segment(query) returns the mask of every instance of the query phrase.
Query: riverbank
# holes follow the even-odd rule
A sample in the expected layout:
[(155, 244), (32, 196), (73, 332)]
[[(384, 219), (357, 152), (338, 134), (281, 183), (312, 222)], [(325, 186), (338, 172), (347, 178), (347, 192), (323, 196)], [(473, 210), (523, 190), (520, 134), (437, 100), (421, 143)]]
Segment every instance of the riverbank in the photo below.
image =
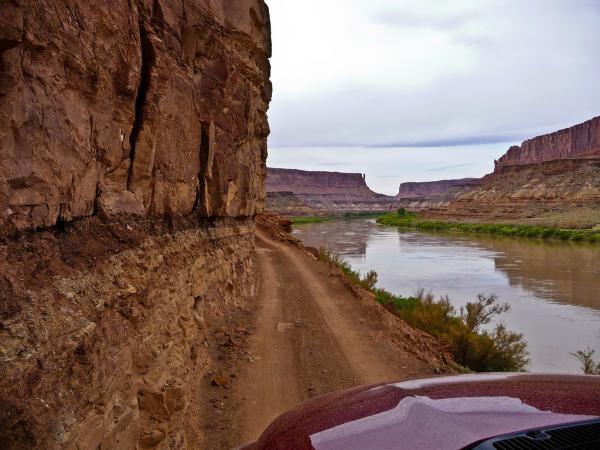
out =
[(578, 361), (570, 353), (589, 347), (600, 350), (597, 324), (600, 319), (600, 253), (596, 244), (580, 244), (556, 240), (515, 238), (463, 233), (430, 232), (380, 225), (372, 219), (362, 220), (336, 221), (318, 224), (296, 225), (291, 236), (301, 239), (305, 245), (317, 248), (328, 247), (340, 255), (362, 276), (372, 270), (378, 273), (377, 285), (403, 298), (413, 297), (423, 288), (434, 293), (436, 297), (448, 295), (457, 310), (476, 299), (479, 293), (496, 294), (501, 303), (509, 302), (511, 310), (499, 317), (511, 330), (524, 335), (531, 356), (530, 371), (580, 373)]
[(388, 213), (377, 218), (377, 223), (384, 225), (426, 231), (465, 233), (504, 236), (579, 242), (600, 243), (600, 229), (564, 229), (553, 227), (535, 226), (529, 225), (466, 223), (452, 222), (423, 218), (414, 213), (408, 212), (401, 209), (394, 213)]
[(484, 372), (513, 372), (526, 371), (529, 361), (526, 343), (522, 334), (509, 331), (503, 323), (498, 323), (491, 332), (483, 328), (511, 308), (508, 304), (499, 303), (495, 295), (478, 294), (476, 299), (459, 310), (454, 307), (450, 298), (446, 296), (435, 299), (433, 294), (427, 293), (422, 289), (412, 297), (399, 296), (377, 286), (378, 276), (377, 272), (370, 270), (363, 276), (338, 254), (325, 247), (320, 247), (316, 256), (321, 260), (338, 267), (349, 282), (370, 292), (376, 301), (411, 326), (427, 333), (439, 340), (452, 354), (458, 365), (457, 370)]

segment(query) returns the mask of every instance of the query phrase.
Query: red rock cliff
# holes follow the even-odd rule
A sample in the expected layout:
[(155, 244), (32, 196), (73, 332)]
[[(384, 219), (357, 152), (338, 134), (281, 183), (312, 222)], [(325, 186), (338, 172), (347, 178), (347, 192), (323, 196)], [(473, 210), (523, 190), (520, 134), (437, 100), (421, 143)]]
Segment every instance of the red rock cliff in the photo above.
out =
[(531, 223), (573, 228), (581, 226), (590, 227), (598, 223), (600, 207), (600, 158), (571, 158), (563, 160), (558, 159), (532, 164), (506, 166), (499, 172), (485, 176), (479, 185), (463, 194), (448, 204), (429, 212), (434, 215), (469, 221), (509, 221), (513, 223)]
[(37, 1), (2, 2), (0, 9), (0, 225), (19, 229), (47, 226), (96, 213), (151, 215), (186, 215), (196, 208), (203, 216), (251, 216), (262, 207), (266, 138), (269, 132), (266, 113), (272, 89), (268, 81), (270, 48), (268, 11), (262, 0), (207, 0), (177, 2), (164, 0), (102, 1), (76, 2), (57, 0), (41, 8)]
[(468, 221), (500, 221), (539, 224), (570, 228), (588, 228), (596, 226), (599, 220), (600, 202), (600, 116), (579, 125), (525, 141), (521, 147), (512, 147), (496, 164), (495, 172), (485, 176), (472, 188), (462, 193), (447, 204), (430, 205), (428, 215)]
[(228, 311), (256, 293), (253, 214), (263, 209), (268, 107), (272, 90), (269, 80), (270, 28), (268, 10), (263, 0), (157, 0), (69, 1), (0, 0), (0, 448), (5, 449), (194, 449), (215, 447), (203, 437), (204, 417), (216, 414), (204, 391), (212, 350), (222, 344), (223, 333), (233, 337)]
[(521, 146), (512, 146), (505, 155), (495, 162), (495, 173), (507, 166), (530, 164), (559, 159), (577, 158), (595, 156), (600, 156), (600, 116), (577, 125), (552, 133), (524, 141)]

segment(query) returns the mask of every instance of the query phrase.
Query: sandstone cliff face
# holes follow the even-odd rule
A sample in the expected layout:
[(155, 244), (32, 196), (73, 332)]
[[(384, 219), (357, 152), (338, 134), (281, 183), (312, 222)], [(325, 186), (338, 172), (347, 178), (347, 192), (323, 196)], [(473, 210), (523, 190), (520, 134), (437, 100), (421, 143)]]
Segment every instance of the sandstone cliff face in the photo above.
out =
[(600, 116), (572, 127), (524, 141), (521, 146), (512, 146), (505, 155), (495, 162), (495, 172), (499, 172), (506, 166), (532, 164), (557, 159), (563, 159), (600, 156)]
[(68, 2), (58, 0), (43, 8), (31, 1), (3, 2), (0, 12), (0, 167), (0, 225), (21, 229), (51, 225), (101, 211), (107, 214), (187, 215), (197, 206), (204, 216), (251, 216), (261, 208), (268, 128), (266, 112), (270, 98), (269, 67), (270, 44), (268, 11), (261, 0), (175, 2), (162, 0)]
[(367, 186), (364, 174), (318, 171), (306, 171), (291, 169), (282, 169), (268, 168), (266, 181), (267, 201), (267, 209), (283, 214), (312, 214), (360, 211), (383, 211), (394, 208), (395, 198), (374, 192)]
[(267, 7), (262, 0), (128, 0), (75, 2), (60, 0), (43, 3), (23, 0), (0, 2), (0, 335), (0, 448), (63, 449), (204, 448), (198, 397), (214, 342), (213, 329), (228, 311), (255, 293), (254, 214), (263, 209), (268, 107), (271, 91), (269, 79), (270, 29)]
[(266, 207), (268, 211), (283, 215), (295, 216), (296, 215), (318, 215), (320, 212), (303, 201), (295, 194), (292, 192), (281, 191), (283, 192), (267, 192)]
[(600, 219), (600, 188), (598, 181), (600, 174), (600, 116), (579, 125), (525, 141), (521, 147), (511, 147), (505, 155), (495, 162), (495, 171), (479, 180), (474, 186), (447, 202), (425, 205), (430, 215), (472, 221), (514, 221), (565, 227), (586, 227), (596, 225)]

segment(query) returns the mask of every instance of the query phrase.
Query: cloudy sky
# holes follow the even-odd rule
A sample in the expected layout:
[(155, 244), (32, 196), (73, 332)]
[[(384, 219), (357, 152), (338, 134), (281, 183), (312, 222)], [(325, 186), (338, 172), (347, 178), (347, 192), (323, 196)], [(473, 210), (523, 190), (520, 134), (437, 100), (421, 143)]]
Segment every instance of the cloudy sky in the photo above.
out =
[(600, 114), (600, 61), (598, 50), (600, 39), (600, 0), (270, 0), (273, 40), (272, 77), (275, 93), (269, 114), (271, 126), (269, 166), (366, 172), (371, 185), (382, 192), (395, 193), (398, 182), (482, 175), (493, 167), (493, 158), (503, 153), (509, 145), (540, 134), (569, 126)]

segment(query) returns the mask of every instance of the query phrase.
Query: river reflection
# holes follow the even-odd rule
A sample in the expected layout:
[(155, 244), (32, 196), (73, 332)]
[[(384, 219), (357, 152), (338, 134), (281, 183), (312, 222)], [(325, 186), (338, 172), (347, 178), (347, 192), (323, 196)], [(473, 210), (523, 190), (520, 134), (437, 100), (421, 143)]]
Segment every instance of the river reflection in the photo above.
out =
[(298, 225), (293, 232), (309, 246), (328, 246), (342, 255), (356, 268), (362, 271), (375, 270), (379, 273), (379, 285), (397, 294), (412, 295), (421, 287), (438, 295), (449, 295), (457, 307), (475, 298), (478, 293), (495, 293), (501, 301), (510, 303), (512, 310), (501, 318), (511, 329), (524, 334), (532, 360), (530, 367), (531, 371), (578, 372), (579, 364), (569, 353), (588, 346), (595, 347), (600, 355), (600, 247), (590, 245), (577, 245), (559, 242), (546, 243), (534, 240), (427, 233), (401, 230), (377, 225), (373, 220), (350, 220), (326, 223)]

